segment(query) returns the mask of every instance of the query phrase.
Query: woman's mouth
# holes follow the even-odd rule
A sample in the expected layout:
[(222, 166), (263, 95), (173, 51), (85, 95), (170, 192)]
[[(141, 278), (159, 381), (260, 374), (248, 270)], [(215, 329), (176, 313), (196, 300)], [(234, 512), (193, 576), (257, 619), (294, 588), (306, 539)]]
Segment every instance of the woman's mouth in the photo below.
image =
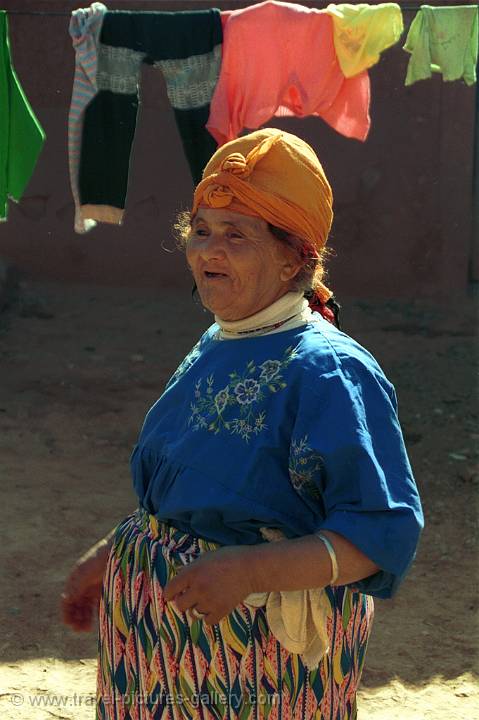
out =
[(205, 271), (204, 272), (204, 276), (208, 279), (220, 279), (228, 277), (226, 274), (217, 272)]

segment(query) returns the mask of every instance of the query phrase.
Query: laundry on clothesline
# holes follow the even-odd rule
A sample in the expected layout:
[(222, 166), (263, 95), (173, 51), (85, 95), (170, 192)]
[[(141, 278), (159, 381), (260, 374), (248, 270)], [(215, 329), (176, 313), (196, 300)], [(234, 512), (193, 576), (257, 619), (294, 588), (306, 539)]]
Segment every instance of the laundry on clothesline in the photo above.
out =
[(356, 5), (348, 4), (328, 5), (325, 11), (333, 17), (333, 24), (334, 44), (340, 67), (345, 77), (351, 77), (370, 68), (379, 62), (381, 53), (398, 42), (404, 30), (402, 10), (398, 3), (384, 3), (377, 5), (361, 4)]
[[(344, 137), (365, 141), (372, 125), (369, 113), (371, 88), (368, 70), (378, 62), (383, 52), (398, 42), (404, 30), (403, 9), (398, 3), (364, 4), (329, 4), (324, 10), (273, 0), (243, 8), (221, 12), (217, 9), (172, 12), (148, 11), (109, 11), (101, 1), (71, 13), (70, 32), (75, 53), (75, 72), (69, 118), (69, 171), (75, 207), (75, 231), (83, 233), (100, 222), (121, 223), (125, 209), (131, 153), (136, 130), (142, 64), (150, 64), (162, 74), (194, 183), (200, 182), (202, 170), (218, 146), (238, 136), (245, 129), (256, 129), (275, 117), (316, 115)], [(469, 85), (476, 82), (479, 6), (434, 7), (425, 5), (419, 10), (410, 27), (404, 48), (410, 55), (406, 85), (440, 72), (445, 80), (462, 80)], [(0, 178), (0, 219), (6, 216), (6, 197), (20, 198), (45, 138), (12, 70), (7, 37), (7, 16), (3, 11), (3, 48), (0, 92), (11, 98), (9, 112), (0, 118), (0, 123), (12, 123), (12, 114), (19, 117), (6, 149), (7, 129), (0, 136), (0, 147), (9, 159)]]
[(205, 128), (209, 113), (209, 103), (219, 75), (221, 60), (222, 27), (219, 9), (187, 12), (144, 12), (108, 11), (103, 15), (96, 60), (96, 90), (84, 110), (78, 180), (81, 219), (83, 223), (92, 220), (121, 224), (125, 207), (130, 157), (135, 133), (139, 98), (140, 71), (142, 63), (150, 64), (162, 71), (166, 81), (168, 96), (173, 107), (184, 150), (195, 182), (200, 180), (202, 170), (216, 148), (216, 143)]
[(79, 180), (80, 156), (81, 151), (84, 113), (86, 108), (97, 92), (97, 77), (99, 37), (104, 16), (107, 11), (106, 5), (95, 1), (90, 7), (73, 11), (70, 23), (69, 30), (75, 52), (75, 70), (68, 125), (68, 147), (70, 180), (75, 209), (74, 229), (79, 233), (84, 233), (96, 225), (96, 221), (89, 219), (84, 220), (81, 215), (80, 205)]
[(6, 11), (0, 10), (0, 180), (0, 222), (7, 219), (9, 198), (18, 202), (21, 198), (32, 175), (45, 140), (45, 134), (26, 97), (13, 67), (11, 56), (8, 28), (8, 19)]
[(207, 127), (220, 145), (238, 136), (244, 128), (255, 129), (266, 123), (274, 116), (319, 116), (336, 130), (346, 136), (364, 140), (369, 132), (370, 83), (366, 71), (348, 79), (344, 77), (336, 56), (333, 39), (333, 25), (331, 16), (324, 12), (289, 3), (265, 2), (231, 12), (224, 28), (224, 41), (221, 73), (212, 101)]
[(434, 7), (426, 5), (421, 8), (411, 24), (404, 48), (407, 52), (411, 53), (405, 82), (407, 86), (421, 80), (430, 78), (434, 72), (442, 74), (443, 80), (448, 81), (463, 79), (468, 86), (476, 82), (476, 69), (478, 58), (478, 26), (479, 10), (477, 6)]
[(365, 141), (369, 131), (370, 82), (366, 70), (378, 61), (381, 52), (398, 41), (403, 29), (401, 9), (398, 4), (388, 3), (376, 6), (329, 5), (324, 11), (273, 0), (230, 12), (224, 27), (223, 56), (220, 77), (213, 98), (207, 127), (220, 144), (237, 137), (244, 128), (252, 129), (260, 127), (274, 116), (319, 116), (338, 132), (348, 137)]

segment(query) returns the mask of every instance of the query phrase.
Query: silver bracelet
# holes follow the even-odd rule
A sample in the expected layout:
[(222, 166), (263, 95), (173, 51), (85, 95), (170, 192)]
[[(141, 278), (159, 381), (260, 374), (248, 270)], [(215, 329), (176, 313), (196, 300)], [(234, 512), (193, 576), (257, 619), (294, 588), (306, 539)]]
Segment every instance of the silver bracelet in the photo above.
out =
[(339, 571), (336, 554), (334, 548), (329, 540), (320, 532), (314, 534), (324, 543), (330, 558), (332, 570), (332, 575), (330, 580), (329, 585), (334, 585), (337, 580), (339, 575)]

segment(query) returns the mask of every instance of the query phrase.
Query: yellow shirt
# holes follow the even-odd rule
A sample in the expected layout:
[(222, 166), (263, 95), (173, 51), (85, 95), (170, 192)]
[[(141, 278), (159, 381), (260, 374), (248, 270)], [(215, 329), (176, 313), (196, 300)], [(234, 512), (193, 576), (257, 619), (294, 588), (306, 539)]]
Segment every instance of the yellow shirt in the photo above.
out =
[(379, 61), (381, 52), (398, 42), (404, 28), (401, 9), (397, 3), (385, 3), (373, 6), (366, 4), (347, 4), (329, 5), (325, 11), (332, 16), (333, 21), (334, 43), (339, 64), (346, 78), (352, 77), (371, 67)]

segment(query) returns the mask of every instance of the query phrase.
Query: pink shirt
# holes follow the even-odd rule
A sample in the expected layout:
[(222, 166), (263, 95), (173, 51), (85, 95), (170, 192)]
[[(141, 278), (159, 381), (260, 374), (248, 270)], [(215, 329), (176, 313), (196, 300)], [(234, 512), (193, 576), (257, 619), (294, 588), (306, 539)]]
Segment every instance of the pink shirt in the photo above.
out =
[(228, 13), (224, 26), (223, 55), (220, 77), (213, 96), (207, 128), (220, 145), (238, 136), (244, 128), (255, 129), (266, 123), (272, 116), (297, 116), (318, 115), (342, 135), (365, 141), (370, 127), (369, 107), (370, 99), (370, 81), (366, 71), (348, 79), (344, 77), (337, 59), (334, 44), (332, 18), (327, 12), (273, 0)]

